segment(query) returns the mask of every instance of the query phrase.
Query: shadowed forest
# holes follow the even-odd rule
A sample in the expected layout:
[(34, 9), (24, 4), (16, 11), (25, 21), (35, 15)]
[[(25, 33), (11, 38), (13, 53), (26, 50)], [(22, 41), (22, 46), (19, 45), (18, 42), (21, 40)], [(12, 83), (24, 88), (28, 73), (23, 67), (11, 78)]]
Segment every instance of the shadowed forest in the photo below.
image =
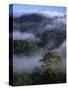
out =
[[(45, 14), (41, 13), (35, 13), (23, 14), (19, 16), (14, 16), (13, 19), (13, 84), (14, 86), (25, 85), (32, 85), (45, 84), (58, 83), (62, 83), (66, 82), (66, 15), (47, 15), (45, 10)], [(10, 16), (10, 22), (12, 18), (12, 16)], [(11, 39), (11, 34), (10, 37)]]

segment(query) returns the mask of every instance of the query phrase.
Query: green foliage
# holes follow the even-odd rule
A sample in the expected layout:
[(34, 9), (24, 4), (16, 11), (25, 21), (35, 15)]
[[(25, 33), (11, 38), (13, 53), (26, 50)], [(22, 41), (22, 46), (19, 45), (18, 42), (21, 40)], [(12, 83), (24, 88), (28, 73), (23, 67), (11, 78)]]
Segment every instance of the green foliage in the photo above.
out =
[(13, 85), (15, 86), (24, 85), (28, 85), (32, 84), (32, 80), (30, 78), (28, 74), (24, 73), (20, 74), (16, 73), (14, 73), (13, 78)]
[(49, 68), (45, 71), (44, 72), (44, 73), (42, 77), (43, 77), (45, 82), (48, 83), (56, 83), (65, 82), (65, 76), (61, 73), (53, 70)]
[(54, 70), (57, 65), (58, 65), (61, 60), (61, 55), (60, 57), (59, 53), (51, 51), (49, 51), (49, 53), (48, 51), (42, 60), (40, 60), (44, 63), (43, 64), (47, 66), (47, 68), (53, 69)]
[[(55, 72), (51, 69), (47, 69), (47, 70), (42, 72), (40, 68), (36, 68), (31, 74), (24, 73), (20, 73), (20, 74), (14, 72), (13, 75), (13, 85), (15, 86), (26, 85), (30, 85), (43, 84), (57, 83), (62, 83), (66, 82), (66, 75), (62, 73), (58, 72), (54, 73)], [(36, 70), (37, 70), (37, 71), (36, 72)]]
[[(23, 15), (20, 17), (14, 18), (13, 25), (13, 29), (16, 30), (18, 29), (20, 32), (27, 32), (36, 33), (36, 37), (40, 39), (38, 42), (36, 42), (28, 40), (14, 40), (13, 45), (13, 50), (14, 54), (21, 55), (21, 54), (26, 55), (30, 55), (35, 53), (38, 49), (38, 47), (42, 47), (44, 50), (46, 54), (45, 55), (42, 60), (41, 59), (42, 64), (41, 68), (35, 68), (35, 70), (30, 74), (25, 73), (23, 72), (24, 73), (20, 73), (18, 72), (19, 73), (14, 72), (13, 75), (13, 84), (14, 86), (19, 85), (31, 85), (40, 84), (51, 83), (66, 82), (66, 75), (64, 73), (58, 72), (58, 69), (57, 71), (56, 67), (59, 63), (61, 59), (61, 58), (60, 54), (53, 51), (47, 51), (50, 50), (54, 50), (52, 49), (56, 48), (64, 42), (66, 38), (66, 30), (65, 25), (61, 26), (61, 28), (55, 28), (51, 30), (46, 30), (45, 25), (46, 25), (51, 22), (51, 20), (45, 17), (45, 18), (43, 16), (35, 14), (30, 14), (32, 15)], [(45, 19), (45, 20), (44, 25), (41, 25), (44, 19)], [(40, 33), (39, 33), (39, 30), (45, 31)]]
[(36, 52), (38, 48), (38, 47), (34, 41), (25, 40), (21, 41), (23, 40), (14, 40), (13, 46), (14, 50), (14, 54), (16, 54), (21, 55), (19, 54), (29, 55)]
[[(14, 72), (13, 75), (13, 85), (15, 86), (18, 85), (16, 86), (23, 85), (31, 85), (42, 84), (57, 83), (62, 83), (66, 82), (66, 75), (64, 73), (58, 72), (59, 71), (55, 69), (55, 66), (60, 62), (61, 58), (59, 54), (59, 53), (54, 52), (52, 51), (48, 51), (50, 52), (46, 53), (45, 57), (41, 60), (42, 64), (42, 67), (38, 68), (38, 67), (35, 68), (33, 72), (28, 74), (29, 73), (24, 73), (24, 72), (19, 74)], [(24, 45), (25, 47), (25, 44)]]
[(27, 32), (25, 31), (29, 32), (28, 31), (34, 32), (33, 31), (35, 32), (35, 29), (38, 27), (39, 23), (35, 22), (27, 22), (29, 21), (22, 23), (20, 25), (20, 31), (23, 32)]

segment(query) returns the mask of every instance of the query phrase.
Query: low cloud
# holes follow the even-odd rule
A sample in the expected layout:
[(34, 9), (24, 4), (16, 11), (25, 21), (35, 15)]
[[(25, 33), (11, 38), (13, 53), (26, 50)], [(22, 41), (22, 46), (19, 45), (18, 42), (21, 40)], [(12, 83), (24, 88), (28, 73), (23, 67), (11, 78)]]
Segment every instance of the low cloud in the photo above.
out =
[(16, 40), (21, 40), (30, 39), (34, 39), (35, 38), (33, 34), (31, 33), (24, 33), (26, 32), (22, 33), (18, 31), (14, 31), (16, 32), (13, 32), (13, 39)]
[[(47, 31), (45, 30), (59, 29), (64, 29), (65, 31), (66, 23), (66, 17), (64, 13), (53, 12), (49, 11), (45, 10), (47, 11), (41, 11), (36, 13), (43, 15), (45, 18), (41, 23), (40, 22), (36, 31), (36, 33), (43, 32)], [(23, 40), (28, 39), (33, 40), (37, 40), (37, 39), (33, 33), (27, 33), (27, 31), (23, 33), (19, 32), (21, 30), (14, 32), (13, 33), (13, 39), (18, 40)], [(46, 19), (46, 17), (47, 17), (47, 18)]]
[(60, 16), (61, 17), (62, 15), (62, 18), (65, 14), (66, 13), (55, 12), (57, 11), (53, 11), (43, 10), (45, 11), (40, 11), (40, 14), (44, 14), (42, 15), (49, 17)]
[[(66, 22), (66, 18), (63, 14), (63, 16), (59, 17), (61, 16), (53, 17), (52, 16), (51, 22), (47, 23), (46, 25), (43, 23), (45, 30), (47, 30), (58, 29), (65, 28)], [(50, 16), (50, 18), (51, 18), (51, 17)], [(45, 22), (46, 22), (46, 21), (45, 20)]]

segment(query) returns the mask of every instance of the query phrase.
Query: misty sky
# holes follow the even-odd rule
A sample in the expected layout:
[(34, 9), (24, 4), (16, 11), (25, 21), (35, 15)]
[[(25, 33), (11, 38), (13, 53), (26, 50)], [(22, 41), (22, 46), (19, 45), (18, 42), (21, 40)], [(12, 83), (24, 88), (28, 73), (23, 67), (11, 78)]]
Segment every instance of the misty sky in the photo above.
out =
[[(24, 4), (26, 5), (22, 4), (13, 4), (13, 11), (13, 15), (20, 15), (25, 13), (29, 13), (42, 12), (46, 11), (48, 14), (49, 12), (52, 13), (54, 12), (54, 14), (58, 13), (61, 14), (65, 14), (66, 12), (66, 8), (64, 7), (51, 6), (47, 6), (35, 5), (28, 5)], [(10, 5), (10, 11), (12, 6), (12, 5)]]

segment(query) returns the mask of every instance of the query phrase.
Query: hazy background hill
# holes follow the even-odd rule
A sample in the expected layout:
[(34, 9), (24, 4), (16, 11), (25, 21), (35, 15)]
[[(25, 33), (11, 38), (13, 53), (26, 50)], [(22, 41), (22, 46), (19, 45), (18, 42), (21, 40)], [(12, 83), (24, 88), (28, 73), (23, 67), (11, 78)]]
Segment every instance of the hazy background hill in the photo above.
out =
[[(22, 15), (19, 17), (13, 17), (13, 39), (20, 40), (20, 39), (22, 40), (26, 40), (24, 39), (29, 40), (27, 39), (35, 41), (38, 46), (41, 47), (45, 47), (47, 46), (49, 48), (55, 48), (57, 47), (65, 41), (66, 37), (66, 17), (65, 15), (61, 16), (54, 16), (50, 17), (42, 14), (31, 13), (33, 14), (26, 14)], [(11, 21), (11, 16), (10, 19)]]

